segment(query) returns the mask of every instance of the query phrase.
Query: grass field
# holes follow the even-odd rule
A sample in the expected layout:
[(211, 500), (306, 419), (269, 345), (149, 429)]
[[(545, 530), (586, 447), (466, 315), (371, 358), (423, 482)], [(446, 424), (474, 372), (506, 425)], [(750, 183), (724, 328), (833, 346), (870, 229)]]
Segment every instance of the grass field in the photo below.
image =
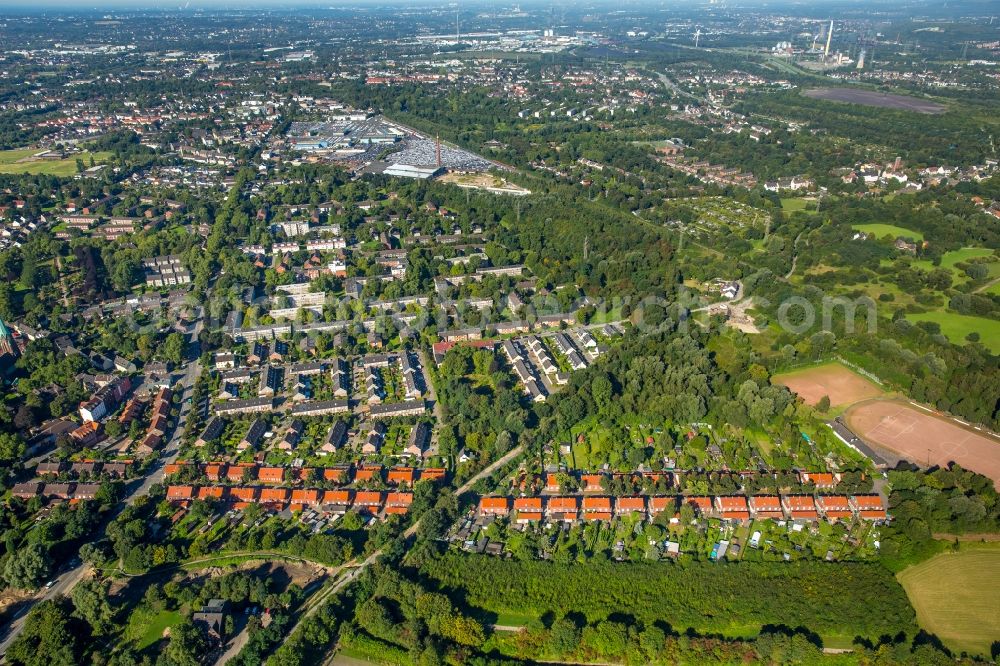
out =
[(852, 225), (853, 229), (874, 235), (878, 240), (887, 235), (895, 237), (907, 237), (919, 240), (923, 240), (923, 236), (920, 232), (889, 224), (874, 223), (870, 224), (858, 224)]
[[(938, 267), (948, 269), (952, 271), (958, 279), (967, 280), (968, 276), (960, 269), (956, 267), (956, 263), (967, 261), (971, 259), (990, 256), (994, 254), (993, 249), (969, 247), (947, 252), (942, 256), (940, 266), (935, 266), (928, 260), (913, 261), (913, 265), (923, 270), (930, 271)], [(1000, 269), (1000, 261), (990, 265), (991, 272), (991, 276)]]
[(39, 149), (17, 149), (15, 150), (0, 151), (0, 174), (18, 174), (66, 176), (70, 176), (77, 173), (76, 159), (81, 159), (85, 166), (89, 166), (91, 157), (99, 164), (106, 161), (112, 154), (108, 152), (83, 153), (59, 160), (33, 160), (29, 158), (33, 155), (43, 151)]
[(963, 315), (945, 311), (935, 311), (923, 313), (906, 315), (907, 319), (915, 322), (920, 321), (930, 321), (939, 324), (942, 332), (951, 342), (961, 345), (966, 343), (966, 336), (970, 333), (975, 332), (979, 334), (981, 343), (994, 354), (1000, 354), (1000, 321), (973, 316)]
[(802, 369), (776, 375), (773, 378), (774, 383), (785, 386), (802, 397), (807, 404), (816, 405), (824, 395), (829, 397), (832, 407), (847, 405), (866, 399), (882, 395), (883, 391), (879, 386), (837, 362), (832, 362), (821, 365)]
[(815, 204), (815, 202), (801, 197), (796, 197), (794, 198), (785, 198), (781, 199), (781, 204), (782, 210), (786, 212), (805, 211), (808, 205)]
[(142, 650), (161, 639), (166, 629), (176, 624), (180, 621), (181, 615), (179, 611), (169, 611), (165, 610), (149, 617), (141, 635), (137, 636), (136, 642), (138, 649)]
[(915, 609), (920, 626), (938, 637), (950, 649), (989, 656), (992, 643), (1000, 639), (1000, 544), (975, 544), (956, 553), (944, 553), (902, 571), (897, 576)]

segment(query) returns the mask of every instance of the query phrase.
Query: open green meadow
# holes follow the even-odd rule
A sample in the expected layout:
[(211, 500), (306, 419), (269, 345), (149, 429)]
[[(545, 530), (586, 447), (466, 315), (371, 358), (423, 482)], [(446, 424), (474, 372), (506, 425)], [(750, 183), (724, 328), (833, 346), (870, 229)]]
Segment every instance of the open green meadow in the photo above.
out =
[(924, 238), (922, 233), (902, 227), (888, 224), (875, 223), (869, 224), (858, 224), (852, 225), (853, 229), (869, 234), (873, 234), (876, 238), (880, 239), (885, 236), (902, 237), (907, 237), (922, 241)]
[(43, 151), (39, 149), (29, 148), (4, 151), (0, 151), (0, 174), (23, 174), (36, 175), (71, 176), (78, 172), (77, 159), (82, 160), (85, 166), (89, 167), (91, 156), (97, 164), (105, 162), (112, 154), (108, 152), (98, 152), (92, 153), (87, 151), (61, 159), (54, 160), (30, 159), (34, 155)]
[(939, 638), (947, 647), (958, 652), (965, 651), (989, 656), (993, 642), (1000, 639), (1000, 543), (964, 545), (958, 553), (942, 553), (900, 572), (897, 576), (916, 611), (919, 625)]
[(180, 611), (163, 610), (154, 614), (143, 611), (133, 613), (130, 617), (128, 629), (128, 634), (135, 642), (139, 650), (144, 649), (161, 639), (168, 628), (180, 622), (181, 618)]
[(975, 316), (963, 315), (945, 311), (934, 311), (923, 313), (906, 315), (907, 319), (915, 322), (922, 321), (931, 321), (940, 325), (941, 333), (953, 343), (961, 345), (967, 343), (966, 336), (973, 332), (978, 333), (982, 344), (993, 353), (1000, 353), (1000, 321)]
[[(782, 210), (788, 213), (799, 211), (806, 211), (808, 206), (815, 203), (815, 202), (802, 197), (796, 197), (794, 198), (781, 198), (781, 204)], [(813, 205), (813, 209), (815, 209), (815, 205)]]
[[(964, 280), (968, 279), (967, 275), (955, 265), (973, 259), (992, 256), (994, 253), (993, 249), (968, 247), (957, 250), (946, 252), (942, 257), (939, 267), (951, 270), (957, 278)], [(913, 261), (913, 265), (923, 270), (930, 271), (937, 268), (928, 260)], [(1000, 275), (1000, 262), (993, 262), (990, 266), (992, 278)]]

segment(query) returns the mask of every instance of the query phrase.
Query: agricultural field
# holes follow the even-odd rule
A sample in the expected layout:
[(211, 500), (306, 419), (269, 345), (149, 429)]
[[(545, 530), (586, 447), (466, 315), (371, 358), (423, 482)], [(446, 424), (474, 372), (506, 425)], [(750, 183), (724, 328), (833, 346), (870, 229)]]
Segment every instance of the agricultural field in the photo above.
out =
[(942, 334), (955, 344), (961, 345), (967, 343), (967, 336), (972, 333), (977, 333), (982, 344), (994, 354), (1000, 354), (1000, 321), (975, 316), (963, 315), (946, 311), (934, 311), (918, 314), (908, 314), (907, 319), (914, 321), (929, 321), (939, 324)]
[(897, 578), (905, 590), (916, 612), (919, 626), (940, 638), (947, 647), (957, 652), (966, 651), (972, 654), (990, 655), (992, 645), (1000, 636), (1000, 596), (995, 593), (1000, 587), (1000, 543), (963, 545), (958, 553), (942, 553), (897, 574)]
[(923, 234), (919, 232), (902, 227), (888, 224), (875, 223), (869, 224), (858, 224), (852, 225), (853, 229), (863, 232), (867, 234), (871, 234), (880, 239), (886, 236), (899, 237), (906, 237), (918, 240), (924, 240)]
[(943, 466), (955, 461), (963, 467), (993, 479), (996, 485), (1000, 487), (1000, 440), (962, 426), (951, 420), (903, 403), (890, 400), (875, 400), (849, 408), (845, 414), (847, 424), (854, 432), (867, 441), (894, 452), (915, 463)]
[(66, 176), (70, 176), (78, 172), (77, 159), (82, 160), (85, 166), (89, 166), (91, 156), (97, 164), (104, 162), (110, 157), (112, 153), (104, 152), (91, 153), (86, 151), (63, 159), (32, 159), (32, 156), (44, 151), (37, 149), (19, 149), (15, 150), (0, 151), (0, 174), (20, 174)]
[(773, 377), (774, 383), (785, 386), (800, 396), (807, 404), (815, 406), (823, 396), (828, 396), (832, 407), (846, 406), (863, 400), (880, 396), (884, 393), (876, 384), (836, 362), (780, 374)]

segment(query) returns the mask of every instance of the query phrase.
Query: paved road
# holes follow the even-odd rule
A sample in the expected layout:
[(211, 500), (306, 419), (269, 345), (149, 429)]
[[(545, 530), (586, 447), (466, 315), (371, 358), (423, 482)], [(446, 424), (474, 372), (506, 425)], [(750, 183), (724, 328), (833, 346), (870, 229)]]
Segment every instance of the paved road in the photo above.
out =
[(245, 625), (243, 629), (230, 641), (226, 650), (215, 662), (215, 666), (223, 666), (229, 661), (237, 656), (249, 640), (249, 626)]
[[(437, 398), (436, 390), (430, 378), (429, 364), (432, 360), (424, 349), (419, 350), (419, 359), (421, 366), (422, 379), (427, 392), (427, 397), (433, 402), (433, 414), (437, 423), (443, 423), (443, 409)], [(427, 453), (424, 455), (438, 455), (439, 450), (438, 445), (438, 429), (436, 427), (433, 431), (432, 440)]]
[[(163, 469), (165, 465), (177, 459), (180, 441), (190, 406), (185, 402), (200, 370), (200, 361), (196, 355), (191, 362), (185, 365), (185, 371), (179, 382), (183, 388), (181, 392), (181, 410), (176, 426), (161, 455), (160, 459), (143, 481), (130, 491), (116, 509), (116, 515), (126, 506), (149, 494), (154, 484), (162, 482), (164, 477)], [(90, 569), (89, 565), (83, 563), (57, 577), (55, 583), (22, 607), (0, 636), (0, 660), (12, 643), (23, 629), (26, 617), (32, 606), (40, 601), (51, 600), (60, 595), (69, 595), (77, 583), (87, 575)], [(193, 341), (196, 341), (203, 323), (199, 319), (189, 330)]]
[(17, 612), (8, 624), (0, 644), (0, 661), (6, 651), (23, 628), (27, 616), (34, 604), (40, 601), (53, 599), (60, 595), (69, 595), (75, 586), (89, 571), (90, 566), (82, 563), (81, 565), (53, 578), (55, 582), (50, 588), (43, 590), (42, 594), (34, 599), (27, 601)]
[[(158, 461), (154, 465), (141, 484), (127, 497), (126, 502), (130, 503), (149, 494), (151, 489), (155, 484), (162, 483), (165, 477), (164, 470), (166, 465), (175, 462), (179, 454), (180, 444), (187, 418), (193, 406), (187, 400), (200, 371), (200, 362), (197, 358), (192, 362), (188, 363), (185, 368), (185, 373), (178, 382), (182, 386), (181, 395), (181, 406), (177, 424)], [(195, 325), (195, 330), (200, 329), (200, 321)], [(198, 333), (194, 333), (195, 340)]]
[[(191, 406), (187, 404), (186, 399), (200, 370), (200, 365), (197, 358), (185, 366), (185, 372), (179, 383), (183, 386), (181, 393), (182, 406), (176, 427), (161, 456), (160, 460), (142, 482), (121, 502), (121, 508), (149, 494), (153, 485), (162, 482), (164, 465), (174, 462), (178, 456), (180, 439)], [(89, 570), (88, 565), (82, 564), (58, 578), (56, 583), (40, 597), (24, 606), (10, 625), (0, 644), (0, 659), (23, 628), (24, 620), (31, 606), (38, 601), (52, 599), (61, 594), (68, 595)], [(349, 569), (346, 574), (331, 585), (324, 585), (307, 603), (307, 608), (289, 634), (295, 633), (305, 619), (313, 615), (325, 602), (328, 598), (336, 594), (356, 579), (358, 575), (379, 558), (383, 552), (380, 548), (352, 568), (345, 565), (342, 569)], [(456, 496), (461, 496), (470, 490), (474, 484), (508, 463), (523, 452), (523, 445), (515, 448), (471, 478), (456, 491)], [(238, 653), (242, 645), (230, 647), (217, 663), (223, 664)], [(404, 532), (404, 538), (411, 538), (421, 524), (419, 520)], [(192, 336), (196, 339), (201, 326), (200, 320), (191, 330)]]
[(681, 88), (672, 80), (663, 73), (657, 72), (657, 76), (667, 89), (679, 95), (684, 96), (699, 102), (705, 103), (706, 100)]
[[(294, 634), (305, 620), (317, 612), (329, 598), (335, 595), (346, 587), (352, 582), (368, 567), (377, 561), (384, 551), (379, 549), (370, 554), (366, 559), (352, 567), (345, 564), (341, 570), (347, 570), (346, 575), (329, 585), (323, 586), (307, 603), (308, 607), (288, 634), (289, 637)], [(519, 445), (471, 478), (455, 492), (456, 496), (461, 496), (470, 490), (480, 480), (490, 475), (495, 471), (511, 461), (523, 452), (523, 445)], [(404, 539), (408, 539), (414, 535), (419, 527), (421, 520), (417, 520), (414, 524), (403, 533)]]

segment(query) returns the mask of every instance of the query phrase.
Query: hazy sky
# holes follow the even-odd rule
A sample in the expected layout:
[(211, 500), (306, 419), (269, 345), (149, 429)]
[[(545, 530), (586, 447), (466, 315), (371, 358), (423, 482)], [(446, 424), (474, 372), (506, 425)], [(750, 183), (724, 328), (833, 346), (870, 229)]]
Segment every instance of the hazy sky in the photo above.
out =
[[(303, 6), (331, 8), (364, 5), (391, 5), (395, 4), (438, 5), (454, 4), (455, 0), (0, 0), (0, 18), (4, 8), (53, 8), (83, 10), (156, 8), (161, 9), (177, 9), (185, 5), (190, 9), (223, 7), (233, 9), (257, 7), (280, 7)], [(463, 7), (498, 7), (519, 5), (526, 6), (570, 6), (577, 4), (569, 0), (477, 0), (459, 0), (457, 4)], [(703, 6), (708, 4), (707, 0), (592, 0), (584, 4), (592, 6), (606, 5), (619, 8), (645, 4), (679, 6)], [(733, 5), (742, 6), (761, 4), (779, 6), (783, 4), (813, 4), (814, 0), (737, 0)], [(814, 4), (856, 3), (860, 0), (823, 0)]]

